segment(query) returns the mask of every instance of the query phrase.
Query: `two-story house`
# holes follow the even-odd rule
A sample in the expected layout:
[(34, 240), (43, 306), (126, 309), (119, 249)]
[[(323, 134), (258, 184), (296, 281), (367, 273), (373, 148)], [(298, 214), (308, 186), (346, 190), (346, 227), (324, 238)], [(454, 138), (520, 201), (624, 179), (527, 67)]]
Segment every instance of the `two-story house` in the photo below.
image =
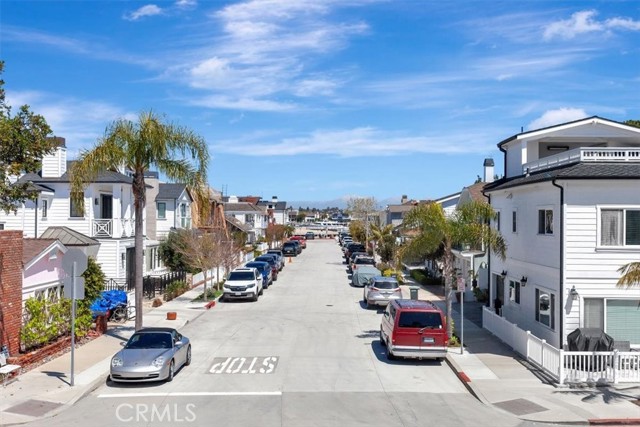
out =
[(265, 207), (246, 202), (239, 202), (237, 196), (229, 196), (227, 200), (224, 204), (224, 212), (227, 217), (232, 217), (240, 223), (250, 227), (248, 234), (249, 243), (254, 243), (259, 239), (265, 237), (265, 232), (268, 225), (268, 215)]
[(261, 200), (257, 202), (257, 205), (266, 208), (271, 222), (275, 224), (284, 225), (288, 222), (287, 203), (284, 201), (279, 201), (277, 196), (273, 196), (271, 200)]
[(24, 237), (41, 237), (49, 227), (65, 227), (99, 242), (96, 258), (106, 276), (110, 278), (125, 278), (133, 273), (134, 247), (134, 212), (133, 208), (132, 179), (123, 173), (112, 171), (101, 172), (92, 183), (88, 184), (82, 196), (83, 212), (71, 196), (68, 169), (71, 163), (67, 161), (65, 139), (58, 137), (56, 150), (42, 159), (42, 170), (38, 173), (26, 174), (18, 178), (18, 182), (30, 182), (33, 189), (38, 195), (35, 201), (27, 201), (19, 206), (16, 214), (0, 212), (0, 223), (5, 230), (22, 230)]
[(507, 243), (507, 257), (504, 262), (493, 255), (490, 260), (491, 282), (491, 305), (505, 318), (559, 348), (565, 345), (567, 335), (578, 327), (592, 327), (602, 329), (616, 340), (630, 342), (632, 346), (640, 344), (640, 288), (625, 289), (615, 286), (620, 276), (618, 269), (626, 263), (640, 260), (640, 129), (596, 116), (580, 120), (517, 134), (499, 143), (498, 147), (504, 154), (505, 177), (486, 186), (484, 191), (499, 216), (492, 226), (500, 230)]

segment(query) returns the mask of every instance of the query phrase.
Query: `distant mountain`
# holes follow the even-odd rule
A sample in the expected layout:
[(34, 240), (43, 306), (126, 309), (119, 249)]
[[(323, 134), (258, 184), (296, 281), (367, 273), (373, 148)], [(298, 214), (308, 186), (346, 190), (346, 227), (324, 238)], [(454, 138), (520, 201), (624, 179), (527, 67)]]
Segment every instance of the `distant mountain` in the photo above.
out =
[[(287, 201), (287, 206), (296, 209), (300, 207), (304, 209), (308, 207), (317, 209), (332, 208), (346, 209), (348, 201), (353, 196), (345, 196), (341, 198), (323, 201)], [(380, 200), (377, 200), (380, 209), (384, 209), (387, 205), (400, 203), (400, 197), (393, 197)]]

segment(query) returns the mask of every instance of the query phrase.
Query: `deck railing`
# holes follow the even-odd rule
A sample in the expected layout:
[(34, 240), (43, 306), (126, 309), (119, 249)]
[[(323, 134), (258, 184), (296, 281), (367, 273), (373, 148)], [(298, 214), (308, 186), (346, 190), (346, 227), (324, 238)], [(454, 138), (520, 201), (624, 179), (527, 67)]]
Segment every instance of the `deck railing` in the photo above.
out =
[(523, 174), (531, 173), (559, 166), (582, 162), (640, 162), (640, 148), (599, 147), (601, 148), (585, 147), (580, 147), (536, 160), (523, 165)]
[(527, 331), (520, 329), (517, 325), (494, 313), (491, 308), (483, 307), (483, 327), (488, 330), (528, 360), (541, 368), (561, 385), (567, 383), (601, 383), (640, 382), (640, 352), (623, 352), (616, 350), (609, 352), (597, 352), (589, 351), (583, 352), (562, 350), (558, 349)]
[(135, 221), (132, 217), (131, 219), (92, 219), (92, 237), (105, 238), (112, 238), (133, 237), (135, 234)]

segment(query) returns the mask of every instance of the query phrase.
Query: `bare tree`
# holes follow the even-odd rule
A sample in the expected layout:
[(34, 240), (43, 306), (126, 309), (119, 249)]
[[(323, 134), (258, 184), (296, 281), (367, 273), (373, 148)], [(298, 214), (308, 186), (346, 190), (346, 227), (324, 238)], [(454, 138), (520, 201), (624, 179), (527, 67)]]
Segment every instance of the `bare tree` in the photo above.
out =
[(176, 244), (173, 249), (182, 255), (185, 262), (190, 268), (201, 270), (204, 276), (204, 301), (208, 300), (207, 283), (209, 279), (209, 273), (215, 265), (216, 261), (215, 256), (218, 245), (212, 233), (202, 234), (194, 229), (181, 229), (176, 232)]
[(352, 218), (363, 222), (365, 229), (365, 246), (368, 250), (368, 245), (370, 230), (370, 216), (377, 211), (377, 202), (375, 198), (371, 197), (352, 197), (347, 202), (347, 211)]

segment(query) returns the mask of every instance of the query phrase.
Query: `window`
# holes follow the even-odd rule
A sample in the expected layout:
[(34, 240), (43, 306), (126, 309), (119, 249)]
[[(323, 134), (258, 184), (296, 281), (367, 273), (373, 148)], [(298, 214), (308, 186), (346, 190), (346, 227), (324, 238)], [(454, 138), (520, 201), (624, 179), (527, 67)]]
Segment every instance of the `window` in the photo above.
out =
[(42, 219), (47, 218), (48, 208), (48, 200), (42, 200)]
[[(72, 193), (70, 199), (70, 217), (84, 217), (83, 209), (84, 197), (84, 193)], [(76, 203), (76, 199), (80, 199), (80, 203)]]
[(536, 321), (537, 321), (552, 329), (555, 329), (555, 295), (546, 291), (537, 288), (535, 292), (536, 304)]
[(584, 298), (584, 327), (588, 327), (601, 329), (618, 341), (628, 341), (632, 344), (640, 344), (640, 329), (636, 327), (640, 322), (640, 299), (614, 299), (592, 298)]
[(3, 227), (5, 227), (4, 223), (0, 223), (0, 230), (4, 230), (5, 228)]
[(538, 234), (548, 235), (553, 234), (553, 210), (549, 209), (539, 209), (538, 212)]
[(515, 211), (512, 211), (512, 232), (515, 233), (517, 232), (517, 211), (513, 210)]
[(166, 219), (166, 203), (164, 202), (157, 202), (157, 218), (160, 219)]
[(520, 293), (521, 283), (516, 281), (512, 281), (510, 280), (509, 282), (510, 300), (516, 303), (516, 304), (520, 304)]
[(498, 231), (500, 231), (500, 213), (498, 210), (496, 213), (496, 217), (494, 218), (495, 228)]
[(602, 209), (600, 212), (600, 244), (603, 246), (631, 246), (640, 245), (640, 209)]

